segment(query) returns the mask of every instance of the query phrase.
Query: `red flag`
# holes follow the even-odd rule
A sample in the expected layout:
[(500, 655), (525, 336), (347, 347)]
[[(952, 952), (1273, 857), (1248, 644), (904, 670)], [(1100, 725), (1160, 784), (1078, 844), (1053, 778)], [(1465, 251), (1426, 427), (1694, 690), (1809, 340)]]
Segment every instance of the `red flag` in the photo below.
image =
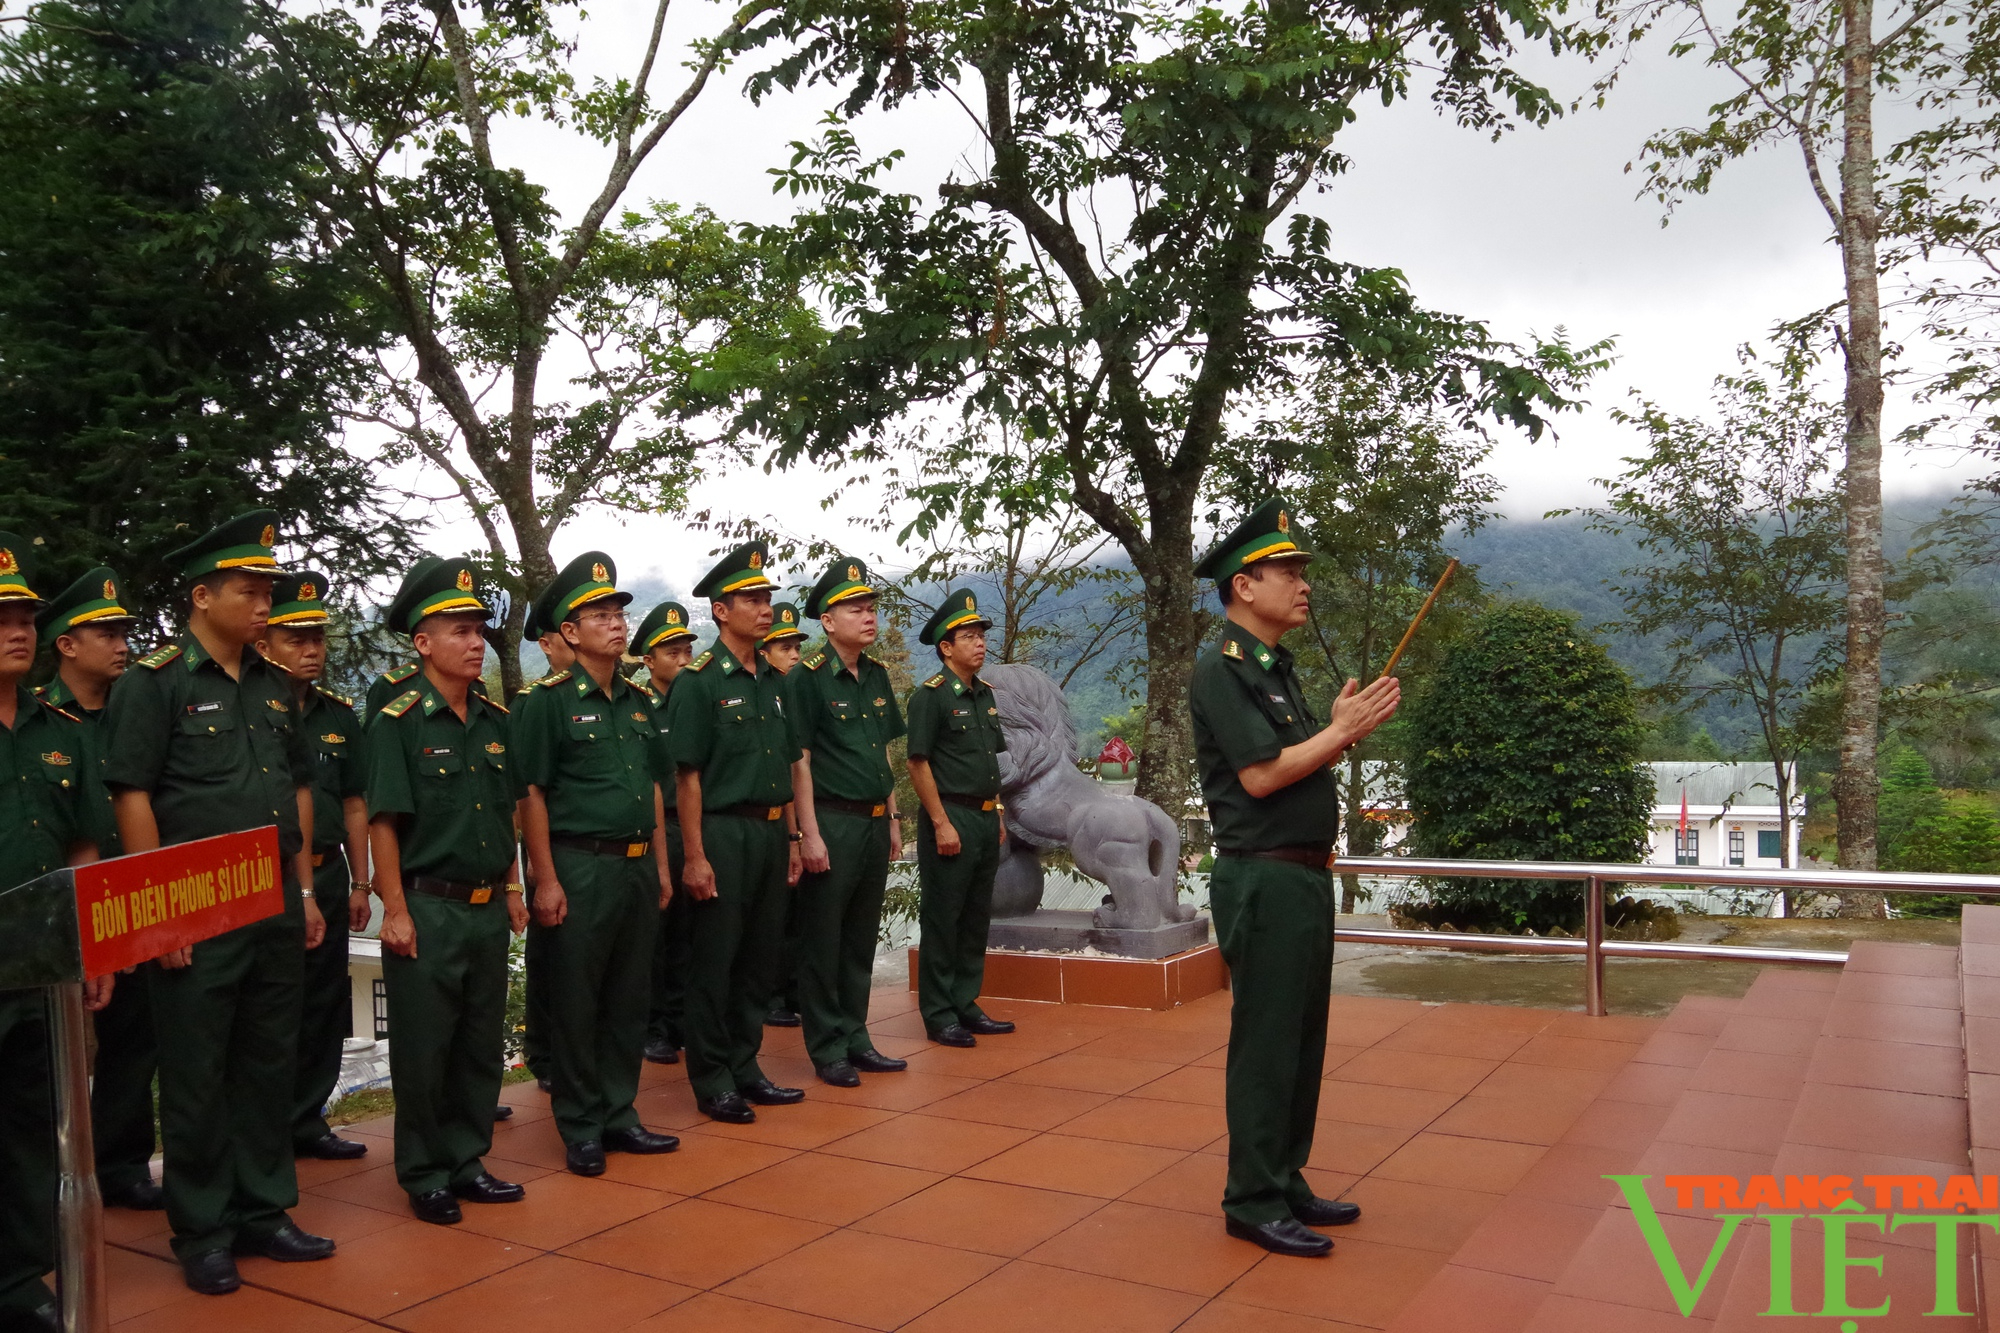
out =
[(1676, 861), (1680, 861), (1686, 853), (1689, 818), (1688, 813), (1688, 802), (1684, 786), (1681, 793), (1681, 806), (1676, 848)]

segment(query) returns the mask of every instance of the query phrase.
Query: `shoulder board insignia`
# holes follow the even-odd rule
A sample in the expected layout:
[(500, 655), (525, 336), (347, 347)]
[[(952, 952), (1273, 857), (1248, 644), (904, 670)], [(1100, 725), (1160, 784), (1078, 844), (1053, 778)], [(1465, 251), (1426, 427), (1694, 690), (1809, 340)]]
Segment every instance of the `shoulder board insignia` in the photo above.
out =
[(181, 655), (182, 649), (179, 644), (168, 644), (138, 659), (137, 665), (156, 670), (170, 663)]
[(551, 688), (564, 683), (571, 679), (569, 670), (565, 670), (542, 678), (535, 684), (541, 688)]
[(1234, 639), (1228, 639), (1222, 644), (1221, 652), (1224, 657), (1236, 660), (1243, 660), (1243, 654), (1239, 645)]
[[(486, 695), (476, 695), (480, 700), (500, 714), (505, 715), (510, 715), (510, 710), (496, 700)], [(522, 693), (527, 693), (526, 689)]]
[(38, 697), (38, 701), (46, 708), (69, 721), (81, 723), (83, 719), (79, 716), (70, 712), (45, 698)]
[(941, 672), (923, 682), (924, 687), (929, 688), (936, 688), (942, 684), (945, 678), (945, 674)]
[(824, 654), (816, 652), (805, 660), (803, 664), (808, 670), (816, 670), (827, 660)]
[(384, 678), (391, 683), (400, 683), (414, 675), (418, 669), (418, 663), (407, 663), (391, 669), (384, 673)]
[(712, 651), (705, 650), (694, 659), (686, 669), (693, 671), (701, 671), (712, 659)]
[(48, 683), (37, 686), (33, 688), (32, 693), (36, 698), (46, 700), (47, 693), (52, 686)]
[(380, 710), (382, 714), (394, 718), (400, 718), (422, 698), (421, 690), (410, 690), (399, 696)]
[(321, 686), (315, 685), (317, 692), (326, 699), (350, 708), (354, 705), (351, 698), (339, 695)]
[(657, 693), (649, 683), (633, 680), (628, 682), (633, 688), (650, 699), (657, 698)]

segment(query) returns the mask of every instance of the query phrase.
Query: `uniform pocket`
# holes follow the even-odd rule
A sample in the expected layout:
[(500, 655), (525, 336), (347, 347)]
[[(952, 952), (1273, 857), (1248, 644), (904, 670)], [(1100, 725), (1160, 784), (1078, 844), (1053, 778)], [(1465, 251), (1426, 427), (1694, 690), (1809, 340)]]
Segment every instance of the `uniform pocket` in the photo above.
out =
[(434, 780), (444, 780), (463, 774), (465, 767), (465, 758), (456, 748), (444, 749), (427, 747), (417, 756), (417, 768), (420, 776)]

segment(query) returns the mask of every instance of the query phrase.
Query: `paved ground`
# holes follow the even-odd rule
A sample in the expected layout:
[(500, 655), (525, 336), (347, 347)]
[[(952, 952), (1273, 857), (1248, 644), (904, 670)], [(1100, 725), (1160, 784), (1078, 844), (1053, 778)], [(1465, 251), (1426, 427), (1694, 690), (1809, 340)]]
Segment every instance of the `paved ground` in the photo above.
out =
[(162, 1216), (111, 1211), (113, 1314), (121, 1330), (318, 1333), (379, 1326), (428, 1333), (495, 1327), (513, 1333), (876, 1330), (1337, 1333), (1387, 1326), (1622, 1068), (1656, 1021), (1523, 1008), (1336, 996), (1313, 1179), (1320, 1193), (1358, 1200), (1366, 1212), (1327, 1260), (1279, 1259), (1224, 1235), (1217, 1206), (1224, 1174), (1223, 1072), (1229, 1000), (1223, 993), (1167, 1013), (993, 1001), (1022, 1031), (961, 1052), (926, 1044), (906, 991), (877, 990), (875, 1032), (884, 1051), (911, 1057), (912, 1070), (841, 1092), (813, 1081), (795, 1032), (769, 1032), (767, 1073), (810, 1090), (805, 1105), (761, 1111), (756, 1126), (718, 1127), (695, 1112), (682, 1069), (649, 1067), (640, 1105), (649, 1126), (683, 1133), (683, 1150), (662, 1158), (613, 1157), (606, 1178), (567, 1176), (543, 1096), (527, 1083), (506, 1090), (518, 1113), (497, 1135), (490, 1169), (529, 1186), (524, 1204), (468, 1209), (465, 1224), (447, 1229), (414, 1222), (392, 1178), (388, 1121), (351, 1126), (373, 1149), (359, 1164), (301, 1163), (300, 1223), (342, 1242), (333, 1261), (292, 1266), (245, 1260), (246, 1289), (222, 1300), (188, 1294), (169, 1261)]

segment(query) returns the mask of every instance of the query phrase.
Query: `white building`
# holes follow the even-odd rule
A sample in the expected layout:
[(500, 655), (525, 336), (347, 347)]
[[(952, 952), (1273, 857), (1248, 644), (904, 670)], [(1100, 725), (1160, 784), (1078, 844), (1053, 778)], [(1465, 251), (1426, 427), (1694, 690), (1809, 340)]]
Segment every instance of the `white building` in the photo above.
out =
[[(1798, 865), (1800, 832), (1806, 805), (1797, 791), (1796, 770), (1791, 774), (1792, 810), (1788, 849), (1785, 844), (1772, 764), (1761, 762), (1665, 761), (1650, 764), (1656, 780), (1649, 864), (1763, 868)], [(1686, 837), (1681, 832), (1683, 799), (1686, 812)]]

